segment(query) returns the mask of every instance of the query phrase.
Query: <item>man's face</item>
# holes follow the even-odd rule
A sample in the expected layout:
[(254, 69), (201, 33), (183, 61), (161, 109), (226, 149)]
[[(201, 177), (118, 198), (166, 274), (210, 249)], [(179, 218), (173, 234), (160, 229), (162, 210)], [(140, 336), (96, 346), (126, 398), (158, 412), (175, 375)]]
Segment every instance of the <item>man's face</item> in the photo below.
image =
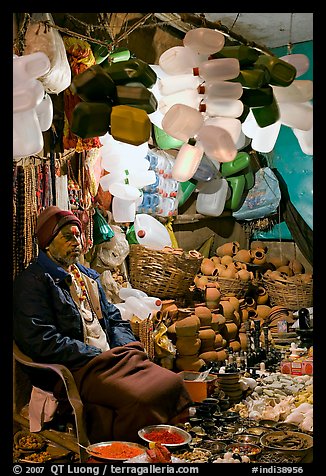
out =
[(63, 267), (67, 267), (74, 263), (76, 263), (78, 260), (82, 251), (81, 233), (77, 225), (72, 224), (68, 224), (63, 227), (49, 245), (48, 249), (51, 256), (57, 262)]

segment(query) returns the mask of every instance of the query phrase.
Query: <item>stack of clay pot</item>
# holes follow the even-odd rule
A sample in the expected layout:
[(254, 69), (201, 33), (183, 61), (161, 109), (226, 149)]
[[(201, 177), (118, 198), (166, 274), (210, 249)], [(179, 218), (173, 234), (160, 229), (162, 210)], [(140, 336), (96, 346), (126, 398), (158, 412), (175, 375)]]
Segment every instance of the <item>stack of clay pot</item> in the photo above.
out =
[[(199, 336), (199, 331), (201, 326), (201, 322), (198, 316), (191, 310), (179, 310), (178, 319), (174, 324), (175, 335), (176, 339), (175, 343), (177, 352), (176, 361), (176, 366), (178, 370), (182, 371), (186, 370), (191, 371), (198, 371), (205, 365), (205, 361), (200, 357), (201, 340)], [(171, 331), (171, 327), (167, 330)]]
[(217, 379), (219, 389), (222, 390), (229, 399), (230, 404), (232, 405), (241, 401), (243, 393), (241, 389), (239, 380), (240, 374), (238, 373), (219, 373)]

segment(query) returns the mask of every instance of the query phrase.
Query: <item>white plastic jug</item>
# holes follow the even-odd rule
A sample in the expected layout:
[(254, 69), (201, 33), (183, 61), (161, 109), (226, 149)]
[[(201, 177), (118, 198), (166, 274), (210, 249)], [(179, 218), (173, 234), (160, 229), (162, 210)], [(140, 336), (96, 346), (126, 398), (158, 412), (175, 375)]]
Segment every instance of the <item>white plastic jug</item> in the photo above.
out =
[(148, 296), (144, 291), (137, 289), (129, 287), (126, 288), (122, 287), (120, 289), (118, 294), (121, 299), (125, 301), (127, 298), (131, 296), (140, 298), (144, 297), (148, 297)]
[(198, 132), (198, 138), (202, 144), (204, 148), (205, 153), (210, 159), (219, 161), (220, 162), (228, 162), (234, 160), (237, 153), (237, 150), (230, 134), (226, 130), (216, 126), (204, 125)]
[(122, 223), (133, 222), (135, 218), (137, 205), (135, 200), (125, 200), (120, 198), (116, 196), (113, 196), (112, 201), (112, 213), (114, 221), (118, 223)]
[(202, 114), (198, 111), (191, 107), (181, 104), (174, 104), (168, 111), (165, 115), (162, 121), (162, 127), (165, 132), (173, 137), (182, 141), (187, 142), (189, 138), (194, 137), (197, 133), (204, 123), (204, 118)]
[[(192, 74), (183, 74), (179, 75), (168, 76), (158, 80), (158, 88), (162, 96), (163, 95), (170, 95), (183, 90), (190, 89), (196, 90), (200, 83), (201, 83), (201, 79), (198, 77), (196, 77)], [(238, 84), (236, 83), (228, 83), (231, 84)]]
[(196, 208), (197, 212), (204, 215), (213, 216), (219, 216), (223, 212), (227, 198), (228, 188), (228, 183), (226, 179), (219, 176), (209, 182), (200, 188), (200, 190), (197, 196), (196, 204)]
[(145, 214), (136, 214), (134, 222), (134, 226), (136, 238), (139, 244), (146, 246), (153, 249), (162, 249), (166, 246), (172, 246), (171, 238), (166, 227), (155, 218), (153, 216)]
[(21, 158), (36, 154), (42, 151), (44, 143), (39, 121), (35, 109), (31, 109), (26, 111), (14, 113), (13, 116), (13, 158)]
[(43, 131), (47, 131), (51, 126), (53, 118), (53, 105), (52, 100), (49, 94), (45, 93), (44, 97), (40, 104), (37, 105), (35, 109), (36, 109), (36, 113), (39, 121), (41, 130)]
[(216, 30), (205, 28), (196, 28), (188, 31), (185, 36), (183, 40), (184, 46), (189, 47), (197, 53), (201, 54), (208, 55), (215, 53), (221, 50), (225, 43), (225, 37), (223, 34)]
[(145, 319), (150, 316), (152, 311), (150, 307), (146, 304), (145, 303), (143, 299), (135, 296), (128, 296), (130, 297), (126, 298), (125, 303), (127, 311), (131, 312), (138, 317), (142, 319)]

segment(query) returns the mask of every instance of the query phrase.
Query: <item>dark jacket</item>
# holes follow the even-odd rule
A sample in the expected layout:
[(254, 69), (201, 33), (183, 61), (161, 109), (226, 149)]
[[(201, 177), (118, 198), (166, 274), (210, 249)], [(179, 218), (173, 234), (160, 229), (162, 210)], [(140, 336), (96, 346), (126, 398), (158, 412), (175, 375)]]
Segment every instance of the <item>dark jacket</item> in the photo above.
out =
[[(102, 351), (83, 342), (83, 329), (80, 314), (78, 308), (70, 295), (68, 282), (72, 278), (64, 269), (54, 263), (44, 252), (40, 251), (38, 256), (14, 281), (14, 298), (13, 305), (14, 321), (13, 325), (14, 339), (20, 349), (34, 360), (39, 362), (60, 363), (71, 369), (79, 369)], [(133, 334), (129, 322), (121, 320), (121, 314), (117, 307), (108, 302), (96, 271), (78, 264), (77, 265), (81, 271), (96, 281), (98, 285), (101, 306), (103, 317), (100, 321), (102, 327), (106, 333), (111, 348), (137, 340)]]

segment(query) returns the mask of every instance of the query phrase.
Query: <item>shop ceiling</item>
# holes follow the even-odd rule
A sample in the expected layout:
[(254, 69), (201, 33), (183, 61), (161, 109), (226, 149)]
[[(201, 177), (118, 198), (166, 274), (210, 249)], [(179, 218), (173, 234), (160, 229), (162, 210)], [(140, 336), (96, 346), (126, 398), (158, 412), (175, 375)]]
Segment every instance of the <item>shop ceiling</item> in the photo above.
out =
[[(141, 31), (156, 26), (167, 31), (173, 36), (180, 40), (189, 29), (196, 27), (203, 27), (216, 28), (225, 33), (230, 39), (260, 47), (264, 50), (286, 45), (313, 40), (313, 13), (52, 13), (56, 24), (76, 32), (88, 33), (91, 37), (105, 40), (119, 40), (119, 46), (125, 45), (127, 36), (133, 34), (136, 30)], [(122, 34), (126, 36), (121, 39)]]

